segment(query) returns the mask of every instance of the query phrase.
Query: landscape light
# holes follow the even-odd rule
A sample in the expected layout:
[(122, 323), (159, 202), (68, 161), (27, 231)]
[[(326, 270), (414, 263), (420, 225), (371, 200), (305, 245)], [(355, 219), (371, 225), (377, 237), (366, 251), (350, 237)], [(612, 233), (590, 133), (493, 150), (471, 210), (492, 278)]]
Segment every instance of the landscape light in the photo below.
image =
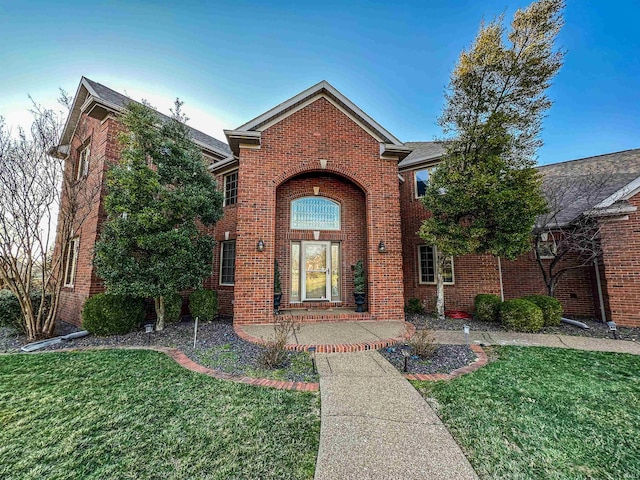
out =
[(406, 373), (408, 370), (408, 359), (411, 353), (411, 349), (410, 345), (405, 344), (400, 347), (400, 349), (402, 354), (404, 358), (404, 367), (403, 371)]

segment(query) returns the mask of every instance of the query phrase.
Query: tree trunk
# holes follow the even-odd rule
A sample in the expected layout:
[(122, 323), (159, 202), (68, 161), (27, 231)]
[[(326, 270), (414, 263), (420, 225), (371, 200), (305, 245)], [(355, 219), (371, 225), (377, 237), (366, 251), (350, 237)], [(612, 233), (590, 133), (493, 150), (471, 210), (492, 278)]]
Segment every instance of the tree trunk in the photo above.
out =
[(445, 316), (444, 285), (444, 278), (443, 274), (444, 264), (447, 258), (439, 254), (437, 259), (436, 278), (436, 285), (437, 293), (436, 306), (436, 310), (437, 316), (439, 320), (444, 320)]
[(156, 325), (155, 327), (156, 331), (161, 331), (164, 329), (165, 313), (165, 300), (163, 296), (158, 297), (154, 298), (156, 315), (157, 316)]

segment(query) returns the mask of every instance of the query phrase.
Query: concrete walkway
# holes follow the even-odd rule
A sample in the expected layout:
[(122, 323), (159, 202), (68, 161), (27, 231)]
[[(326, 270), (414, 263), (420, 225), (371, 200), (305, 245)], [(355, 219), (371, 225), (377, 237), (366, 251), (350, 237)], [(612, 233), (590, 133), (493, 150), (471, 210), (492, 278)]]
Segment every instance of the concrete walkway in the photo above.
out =
[(460, 448), (432, 409), (399, 372), (376, 351), (343, 354), (335, 353), (317, 355), (321, 396), (321, 435), (315, 479), (319, 480), (372, 479), (380, 480), (425, 479), (437, 480), (478, 479)]
[[(470, 343), (489, 345), (541, 346), (606, 352), (625, 353), (640, 355), (640, 343), (631, 341), (565, 335), (547, 334), (532, 334), (513, 332), (487, 332), (471, 331), (469, 337)], [(436, 342), (440, 344), (466, 344), (464, 333), (460, 331), (440, 330), (435, 332)]]

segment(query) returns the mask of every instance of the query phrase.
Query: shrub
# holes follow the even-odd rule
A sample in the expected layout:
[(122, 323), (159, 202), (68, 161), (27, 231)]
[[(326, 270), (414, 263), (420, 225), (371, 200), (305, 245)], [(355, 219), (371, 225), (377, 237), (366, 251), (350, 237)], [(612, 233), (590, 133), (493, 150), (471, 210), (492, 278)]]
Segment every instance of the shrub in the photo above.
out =
[(2, 289), (0, 292), (0, 326), (16, 326), (20, 323), (21, 315), (21, 309), (18, 300), (12, 291), (8, 289)]
[(218, 301), (216, 291), (200, 289), (191, 293), (189, 297), (189, 307), (192, 317), (197, 317), (201, 320), (206, 321), (211, 321), (216, 317), (218, 310)]
[(496, 322), (500, 320), (500, 306), (502, 302), (500, 298), (496, 295), (490, 294), (477, 294), (474, 300), (474, 306), (476, 318), (481, 321)]
[(409, 342), (415, 355), (416, 355), (423, 359), (431, 358), (435, 353), (437, 349), (437, 345), (435, 343), (435, 334), (429, 329), (421, 329), (416, 332)]
[(531, 302), (523, 299), (514, 299), (503, 302), (500, 308), (500, 315), (502, 323), (507, 329), (524, 332), (536, 332), (542, 329), (544, 322), (542, 311), (538, 306)]
[(288, 342), (289, 335), (300, 329), (299, 325), (290, 318), (281, 317), (281, 320), (274, 324), (274, 340), (267, 342), (264, 350), (259, 360), (262, 365), (267, 368), (277, 368), (283, 366), (287, 359), (287, 352), (284, 347)]
[(365, 293), (365, 284), (366, 282), (363, 261), (358, 259), (354, 267), (354, 293)]
[(171, 294), (164, 296), (165, 306), (165, 323), (178, 323), (181, 319), (181, 314), (183, 299), (179, 293), (176, 292)]
[(522, 298), (536, 305), (542, 310), (545, 326), (555, 326), (560, 325), (563, 311), (561, 303), (556, 298), (543, 295), (530, 295)]
[(89, 332), (99, 336), (118, 334), (125, 334), (131, 331), (144, 321), (145, 309), (144, 300), (124, 296), (101, 293), (88, 298), (85, 303), (82, 311), (83, 327)]
[(423, 305), (420, 299), (416, 298), (410, 298), (407, 305), (406, 310), (407, 313), (422, 314), (423, 314), (425, 310)]

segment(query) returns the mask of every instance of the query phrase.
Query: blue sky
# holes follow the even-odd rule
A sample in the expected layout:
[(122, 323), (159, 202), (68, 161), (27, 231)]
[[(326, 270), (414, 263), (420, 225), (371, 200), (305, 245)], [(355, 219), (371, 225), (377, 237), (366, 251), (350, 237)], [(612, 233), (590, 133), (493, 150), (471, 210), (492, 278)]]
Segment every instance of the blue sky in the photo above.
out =
[[(12, 125), (24, 123), (29, 94), (50, 106), (60, 86), (73, 93), (82, 74), (136, 99), (145, 98), (164, 112), (178, 95), (183, 101), (192, 126), (223, 139), (221, 128), (234, 128), (324, 78), (403, 141), (432, 140), (441, 133), (435, 122), (443, 106), (443, 92), (460, 51), (471, 43), (481, 21), (504, 12), (509, 19), (515, 10), (530, 3), (518, 0), (357, 1), (326, 1), (256, 2), (244, 1), (174, 2), (102, 1), (29, 2), (0, 0), (0, 113)], [(558, 43), (568, 51), (565, 64), (549, 93), (555, 102), (544, 124), (544, 146), (539, 152), (539, 163), (549, 163), (639, 147), (640, 115), (640, 3), (636, 0), (568, 0), (565, 26)]]

